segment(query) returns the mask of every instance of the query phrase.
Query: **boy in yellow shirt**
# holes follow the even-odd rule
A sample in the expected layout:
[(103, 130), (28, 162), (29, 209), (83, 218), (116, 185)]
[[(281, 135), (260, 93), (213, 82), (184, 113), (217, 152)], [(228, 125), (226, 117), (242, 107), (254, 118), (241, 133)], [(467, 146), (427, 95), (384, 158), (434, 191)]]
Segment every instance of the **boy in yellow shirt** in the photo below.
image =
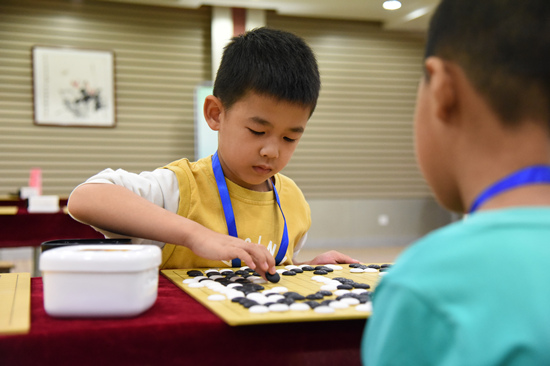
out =
[[(267, 28), (260, 28), (233, 39), (226, 48), (215, 80), (213, 95), (207, 97), (204, 106), (205, 118), (211, 129), (218, 131), (218, 151), (212, 156), (193, 163), (184, 158), (155, 171), (136, 174), (108, 169), (91, 178), (72, 192), (68, 206), (70, 214), (76, 219), (97, 228), (108, 236), (121, 235), (157, 241), (163, 248), (163, 262), (161, 268), (184, 268), (241, 266), (243, 262), (263, 275), (267, 272), (275, 274), (275, 265), (290, 264), (305, 241), (311, 222), (310, 209), (300, 190), (291, 179), (279, 173), (290, 160), (315, 108), (320, 88), (320, 80), (316, 60), (309, 46), (300, 38), (290, 33)], [(310, 264), (349, 263), (358, 261), (335, 251), (331, 251), (314, 258)]]

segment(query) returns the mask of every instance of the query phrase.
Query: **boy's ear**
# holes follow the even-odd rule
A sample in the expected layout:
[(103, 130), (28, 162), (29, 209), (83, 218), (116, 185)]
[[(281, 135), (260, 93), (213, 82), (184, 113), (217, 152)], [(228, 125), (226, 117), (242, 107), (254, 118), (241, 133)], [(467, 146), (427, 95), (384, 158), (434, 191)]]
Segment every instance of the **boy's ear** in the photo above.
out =
[(437, 118), (443, 121), (448, 122), (451, 115), (456, 106), (456, 86), (453, 74), (444, 60), (437, 57), (430, 57), (425, 60), (425, 68), (429, 78), (428, 89), (430, 93), (431, 100), (433, 101), (434, 111)]
[(215, 131), (219, 130), (222, 117), (223, 113), (223, 106), (220, 100), (216, 96), (210, 95), (205, 98), (203, 109), (204, 117), (210, 128)]

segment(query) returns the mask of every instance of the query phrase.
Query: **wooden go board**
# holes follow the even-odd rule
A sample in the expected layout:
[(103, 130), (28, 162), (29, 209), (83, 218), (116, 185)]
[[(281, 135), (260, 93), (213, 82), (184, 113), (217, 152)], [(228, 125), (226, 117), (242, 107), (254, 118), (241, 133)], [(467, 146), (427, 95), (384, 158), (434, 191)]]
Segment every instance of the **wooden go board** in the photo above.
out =
[(30, 273), (2, 273), (0, 276), (0, 334), (16, 334), (27, 333), (30, 329)]
[[(220, 301), (214, 301), (207, 299), (212, 295), (219, 293), (207, 287), (194, 288), (183, 281), (194, 278), (186, 273), (192, 270), (204, 272), (212, 268), (200, 268), (198, 269), (163, 270), (160, 272), (177, 286), (225, 321), (229, 325), (235, 326), (257, 324), (318, 321), (358, 319), (365, 319), (370, 315), (370, 311), (359, 311), (352, 305), (345, 309), (337, 308), (331, 313), (319, 313), (311, 309), (303, 311), (285, 311), (281, 312), (253, 313), (242, 305), (227, 298)], [(379, 272), (359, 273), (352, 273), (347, 264), (342, 264), (342, 269), (336, 270), (325, 275), (318, 275), (310, 271), (305, 271), (294, 276), (280, 276), (280, 281), (276, 283), (267, 282), (259, 284), (265, 288), (261, 292), (279, 287), (284, 287), (290, 292), (296, 292), (304, 296), (318, 292), (324, 283), (313, 280), (312, 276), (321, 276), (331, 279), (342, 277), (356, 282), (371, 285), (370, 292), (374, 289), (380, 278)], [(338, 297), (334, 294), (330, 296), (325, 296), (322, 300), (334, 300)], [(277, 269), (284, 269), (280, 265)], [(225, 270), (221, 268), (217, 270)]]

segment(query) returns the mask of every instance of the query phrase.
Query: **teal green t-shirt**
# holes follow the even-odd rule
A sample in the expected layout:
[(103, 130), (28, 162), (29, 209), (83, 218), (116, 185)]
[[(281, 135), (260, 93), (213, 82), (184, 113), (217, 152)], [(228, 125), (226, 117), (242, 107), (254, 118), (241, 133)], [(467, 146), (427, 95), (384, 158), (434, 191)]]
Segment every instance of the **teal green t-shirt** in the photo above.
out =
[(469, 366), (484, 365), (550, 365), (550, 208), (515, 208), (511, 209), (478, 212), (461, 221), (435, 231), (408, 248), (398, 259), (376, 289), (373, 298), (373, 315), (368, 319), (362, 343), (362, 361), (367, 366), (390, 365), (465, 365)]

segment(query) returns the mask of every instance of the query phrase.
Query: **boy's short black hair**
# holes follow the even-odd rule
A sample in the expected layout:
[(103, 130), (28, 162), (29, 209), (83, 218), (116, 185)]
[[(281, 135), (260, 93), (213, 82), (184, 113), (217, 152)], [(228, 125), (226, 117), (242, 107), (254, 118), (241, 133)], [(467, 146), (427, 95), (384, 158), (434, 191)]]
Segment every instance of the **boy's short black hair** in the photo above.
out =
[(220, 99), (225, 108), (230, 109), (232, 105), (250, 91), (311, 108), (311, 114), (316, 106), (320, 88), (320, 78), (316, 59), (310, 47), (299, 37), (289, 32), (264, 27), (255, 29), (233, 38), (229, 44), (225, 47), (214, 85), (213, 94)]
[(504, 123), (513, 125), (523, 118), (533, 118), (550, 122), (550, 0), (442, 0), (432, 18), (429, 29), (425, 57), (436, 56), (457, 63), (464, 70), (468, 78)]

